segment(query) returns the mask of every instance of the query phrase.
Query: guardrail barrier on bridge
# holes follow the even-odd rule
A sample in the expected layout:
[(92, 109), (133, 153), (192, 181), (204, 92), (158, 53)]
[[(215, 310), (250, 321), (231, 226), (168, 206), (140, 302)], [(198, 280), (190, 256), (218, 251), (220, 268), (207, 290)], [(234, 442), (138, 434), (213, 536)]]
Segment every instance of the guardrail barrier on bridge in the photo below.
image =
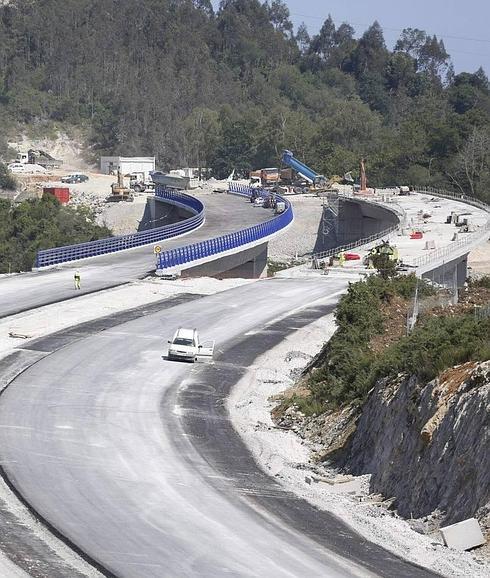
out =
[(130, 234), (111, 237), (104, 239), (39, 251), (36, 256), (35, 267), (40, 268), (101, 255), (107, 254), (151, 244), (181, 235), (197, 228), (203, 224), (205, 217), (205, 209), (203, 203), (198, 199), (182, 192), (158, 185), (155, 194), (156, 198), (171, 204), (179, 206), (195, 213), (193, 216), (174, 224), (166, 225), (146, 231), (137, 232)]
[[(291, 204), (285, 199), (276, 195), (276, 200), (285, 202), (285, 210), (266, 222), (249, 227), (245, 229), (175, 249), (163, 251), (158, 255), (157, 270), (163, 271), (178, 267), (182, 265), (224, 253), (229, 251), (265, 240), (272, 235), (285, 228), (294, 220)], [(247, 186), (231, 182), (229, 186), (229, 193), (249, 197), (254, 193), (264, 197), (269, 195), (269, 192), (259, 189), (253, 189)]]

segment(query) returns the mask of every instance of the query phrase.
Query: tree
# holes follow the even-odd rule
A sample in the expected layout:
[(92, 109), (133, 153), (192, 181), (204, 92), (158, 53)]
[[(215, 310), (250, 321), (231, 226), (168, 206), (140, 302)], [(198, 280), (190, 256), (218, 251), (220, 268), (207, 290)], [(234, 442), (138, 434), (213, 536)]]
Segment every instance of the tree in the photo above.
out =
[(11, 173), (9, 173), (5, 164), (0, 162), (0, 189), (11, 190), (15, 190), (16, 186), (16, 182)]
[(385, 43), (382, 28), (376, 20), (362, 36), (358, 43), (355, 51), (353, 57), (354, 70), (358, 79), (367, 73), (374, 73), (383, 74), (388, 57), (388, 52)]
[(296, 43), (297, 43), (301, 53), (304, 54), (309, 50), (311, 41), (309, 33), (307, 28), (303, 21), (299, 26), (295, 38)]
[[(288, 37), (292, 35), (293, 27), (292, 23), (289, 18), (290, 15), (289, 10), (286, 4), (280, 0), (272, 0), (270, 6), (268, 6), (269, 16), (270, 21), (273, 25), (276, 30), (281, 32)], [(266, 2), (267, 6), (269, 4)]]
[(408, 55), (414, 59), (418, 59), (421, 50), (427, 40), (427, 36), (426, 32), (418, 29), (407, 28), (403, 30), (401, 35), (395, 46), (394, 51), (397, 52), (402, 52)]
[(374, 253), (370, 258), (374, 267), (378, 272), (383, 279), (387, 279), (395, 277), (397, 273), (397, 266), (396, 262), (388, 254), (384, 253)]
[(418, 54), (418, 69), (427, 73), (432, 80), (441, 82), (443, 78), (450, 68), (450, 59), (448, 54), (445, 49), (444, 42), (433, 35), (432, 37), (427, 37), (425, 42), (420, 48)]
[(490, 127), (486, 127), (482, 129), (475, 127), (468, 139), (456, 157), (454, 174), (450, 174), (451, 181), (463, 192), (468, 188), (472, 196), (478, 196), (488, 199), (490, 196), (488, 188), (490, 184)]
[(487, 106), (490, 110), (490, 95), (488, 79), (481, 68), (474, 74), (464, 72), (459, 74), (453, 79), (453, 83), (448, 92), (450, 102), (458, 114), (463, 114), (480, 105)]
[(310, 51), (315, 54), (324, 62), (328, 62), (332, 49), (335, 45), (335, 41), (334, 37), (335, 33), (335, 25), (330, 14), (323, 24), (318, 35), (314, 36), (311, 42)]

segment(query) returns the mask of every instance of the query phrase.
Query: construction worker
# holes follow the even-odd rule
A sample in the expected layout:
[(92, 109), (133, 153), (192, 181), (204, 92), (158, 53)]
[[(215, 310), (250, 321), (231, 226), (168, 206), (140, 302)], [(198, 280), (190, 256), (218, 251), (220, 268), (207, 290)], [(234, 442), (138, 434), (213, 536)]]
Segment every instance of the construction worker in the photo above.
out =
[(344, 252), (340, 252), (339, 257), (339, 266), (342, 267), (343, 267), (346, 259), (345, 257), (345, 253)]
[(76, 291), (81, 289), (81, 283), (80, 285), (81, 279), (80, 273), (77, 269), (74, 274), (74, 283)]

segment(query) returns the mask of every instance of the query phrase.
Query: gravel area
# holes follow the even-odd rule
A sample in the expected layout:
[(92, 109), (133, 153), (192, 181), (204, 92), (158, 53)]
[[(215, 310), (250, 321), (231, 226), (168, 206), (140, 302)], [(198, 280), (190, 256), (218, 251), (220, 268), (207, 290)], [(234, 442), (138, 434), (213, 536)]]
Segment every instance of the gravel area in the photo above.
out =
[(297, 196), (288, 196), (288, 200), (292, 203), (295, 218), (293, 223), (286, 231), (276, 238), (269, 242), (269, 259), (276, 261), (287, 261), (297, 256), (299, 257), (312, 252), (317, 240), (319, 232), (321, 233), (322, 211), (322, 199), (314, 195), (299, 195)]
[(485, 276), (486, 275), (490, 275), (490, 240), (487, 243), (479, 247), (472, 251), (469, 255), (468, 261), (469, 271), (470, 276), (477, 277)]

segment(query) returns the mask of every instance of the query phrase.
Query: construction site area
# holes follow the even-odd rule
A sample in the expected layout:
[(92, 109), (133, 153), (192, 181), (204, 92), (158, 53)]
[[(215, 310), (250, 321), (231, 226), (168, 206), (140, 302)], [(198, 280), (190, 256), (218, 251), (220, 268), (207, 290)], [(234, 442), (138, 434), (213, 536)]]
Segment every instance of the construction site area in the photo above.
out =
[[(299, 376), (316, 360), (337, 329), (333, 311), (354, 282), (369, 279), (375, 271), (388, 278), (393, 273), (413, 273), (442, 292), (431, 306), (416, 294), (404, 299), (391, 296), (381, 309), (386, 326), (370, 345), (380, 355), (417, 325), (419, 318), (444, 306), (444, 314), (485, 314), (488, 290), (465, 290), (468, 275), (479, 276), (489, 271), (488, 210), (459, 196), (402, 185), (380, 189), (369, 187), (367, 161), (342, 177), (324, 177), (285, 149), (277, 166), (254, 170), (245, 178), (214, 179), (206, 170), (191, 167), (158, 172), (154, 157), (101, 157), (98, 170), (34, 148), (19, 154), (11, 170), (18, 183), (13, 202), (53, 194), (63, 205), (87, 207), (116, 237), (38, 252), (54, 259), (32, 273), (2, 277), (0, 357), (16, 359), (5, 370), (6, 393), (0, 408), (2, 447), (8, 470), (32, 503), (41, 504), (44, 516), (116, 575), (134, 577), (124, 557), (108, 557), (102, 545), (115, 526), (127, 528), (118, 538), (118, 548), (143, 538), (146, 557), (155, 561), (155, 577), (168, 559), (166, 548), (154, 547), (162, 533), (179, 529), (179, 541), (193, 552), (194, 538), (182, 522), (182, 512), (190, 503), (197, 513), (188, 523), (200, 528), (204, 520), (217, 519), (212, 540), (235, 534), (241, 548), (226, 548), (226, 559), (232, 571), (250, 564), (241, 553), (253, 552), (251, 566), (267, 570), (275, 567), (262, 543), (272, 540), (281, 548), (291, 507), (299, 513), (292, 526), (296, 532), (307, 526), (322, 558), (319, 562), (296, 539), (286, 544), (288, 552), (300, 547), (298, 577), (309, 566), (315, 576), (325, 569), (356, 577), (372, 566), (375, 575), (390, 575), (430, 577), (437, 574), (483, 578), (488, 568), (486, 514), (474, 500), (478, 518), (465, 519), (470, 507), (455, 510), (463, 529), (448, 527), (437, 513), (423, 513), (414, 521), (393, 509), (394, 499), (369, 485), (378, 477), (364, 473), (364, 462), (356, 455), (359, 473), (347, 473), (317, 459), (354, 429), (352, 409), (310, 416), (287, 400), (308, 400), (309, 394)], [(452, 459), (442, 441), (453, 429), (434, 426), (460, 398), (452, 380), (426, 424), (444, 458)], [(71, 432), (80, 421), (79, 402), (91, 423), (83, 424), (85, 455), (77, 456), (72, 476)], [(72, 553), (49, 564), (62, 573), (74, 566), (80, 576), (99, 576), (98, 569), (84, 566)], [(26, 424), (41, 414), (43, 438), (22, 435), (14, 426), (20, 411)], [(34, 546), (18, 524), (11, 525), (8, 535), (28, 550), (46, 548), (44, 534)], [(91, 472), (108, 437), (118, 448), (93, 478)], [(160, 496), (157, 503), (145, 492), (134, 509), (126, 506), (134, 496), (135, 478)], [(127, 242), (174, 226), (172, 236), (131, 246)], [(257, 509), (277, 517), (277, 527), (270, 531), (254, 518)], [(472, 364), (457, 383), (461, 391), (475, 378), (479, 365)], [(342, 571), (327, 556), (341, 536)], [(201, 456), (207, 466), (183, 464), (182, 451)], [(56, 461), (47, 465), (40, 458), (45, 436)], [(174, 399), (163, 407), (165, 421), (156, 410), (166, 386)], [(57, 507), (58, 500), (70, 500), (78, 522)], [(34, 376), (40, 395), (27, 395), (38, 362), (46, 373)], [(468, 446), (481, 453), (477, 420)], [(176, 499), (170, 464), (184, 481)], [(119, 473), (119, 459), (131, 464), (130, 483)], [(111, 416), (99, 419), (99, 387)], [(232, 505), (221, 502), (221, 480), (225, 478)], [(397, 417), (387, 410), (386, 421), (395, 440)], [(377, 444), (389, 444), (382, 429), (370, 432)], [(245, 533), (267, 532), (259, 544), (251, 543)], [(77, 385), (65, 391), (62, 380), (68, 371)], [(72, 368), (82, 364), (90, 368), (89, 381)], [(53, 480), (63, 480), (63, 489), (52, 497)], [(156, 520), (149, 524), (140, 511), (151, 511)], [(235, 509), (235, 492), (248, 504)], [(57, 407), (58, 421), (51, 421), (49, 407)], [(471, 404), (466, 400), (464, 419), (471, 419)], [(420, 405), (427, 416), (433, 407), (422, 400)], [(94, 528), (92, 514), (105, 511)], [(365, 411), (376, 416), (381, 402)], [(74, 270), (77, 293), (74, 298), (71, 282)], [(170, 559), (174, 568), (179, 568), (180, 556)], [(138, 399), (138, 412), (126, 409)], [(257, 500), (250, 515), (249, 496)], [(361, 438), (359, 454), (368, 455)], [(106, 251), (101, 245), (122, 243)], [(161, 354), (163, 337), (169, 352)], [(178, 229), (191, 221), (193, 229)], [(226, 534), (219, 529), (226, 519)], [(180, 445), (190, 439), (192, 448)]]

